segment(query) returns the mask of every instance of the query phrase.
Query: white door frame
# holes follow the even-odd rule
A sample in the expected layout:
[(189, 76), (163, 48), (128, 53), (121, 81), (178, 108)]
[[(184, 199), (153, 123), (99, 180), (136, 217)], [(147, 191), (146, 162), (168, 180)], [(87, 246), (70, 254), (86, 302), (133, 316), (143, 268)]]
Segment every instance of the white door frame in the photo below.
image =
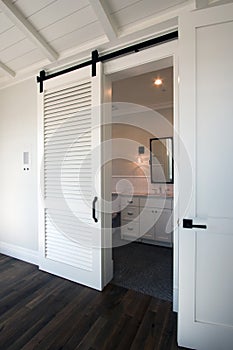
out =
[[(178, 140), (179, 130), (178, 105), (178, 40), (174, 40), (139, 52), (134, 54), (118, 58), (114, 60), (104, 63), (104, 71), (105, 75), (110, 75), (128, 69), (138, 67), (145, 64), (154, 62), (171, 57), (172, 58), (173, 64), (173, 84), (174, 90), (173, 94), (174, 108), (174, 159), (179, 160)], [(174, 170), (174, 179), (173, 222), (174, 231), (173, 236), (173, 253), (173, 310), (178, 312), (178, 241), (178, 230), (177, 226), (178, 218), (178, 177), (177, 168), (175, 165)]]

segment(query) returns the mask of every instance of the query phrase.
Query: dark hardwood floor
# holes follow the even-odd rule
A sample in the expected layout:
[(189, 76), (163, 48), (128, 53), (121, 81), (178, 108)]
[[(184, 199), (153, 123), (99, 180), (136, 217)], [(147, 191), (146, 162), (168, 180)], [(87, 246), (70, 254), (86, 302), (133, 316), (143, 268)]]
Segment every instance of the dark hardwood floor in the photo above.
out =
[(171, 310), (171, 303), (113, 285), (108, 285), (102, 293), (69, 281), (38, 270), (36, 266), (0, 254), (0, 350), (15, 350), (50, 349), (54, 350), (63, 349), (72, 350), (76, 349), (105, 350), (119, 350), (180, 349), (176, 343), (176, 316)]

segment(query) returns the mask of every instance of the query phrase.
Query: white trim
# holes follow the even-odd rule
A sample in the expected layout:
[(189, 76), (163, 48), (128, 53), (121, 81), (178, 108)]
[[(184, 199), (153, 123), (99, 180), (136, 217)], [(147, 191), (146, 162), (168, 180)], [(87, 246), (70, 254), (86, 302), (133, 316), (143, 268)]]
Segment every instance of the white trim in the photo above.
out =
[(174, 174), (173, 197), (173, 253), (173, 302), (173, 311), (178, 312), (179, 305), (179, 301), (178, 297), (179, 293), (179, 232), (177, 228), (177, 224), (179, 220), (179, 204), (178, 200), (179, 196), (179, 174), (177, 169), (178, 167), (174, 165), (179, 164), (179, 136), (180, 132), (179, 116), (179, 53), (178, 47), (173, 56), (173, 99), (174, 103), (173, 108), (173, 147), (174, 169)]
[(173, 56), (173, 55), (177, 50), (177, 46), (178, 40), (173, 40), (173, 41), (149, 48), (141, 51), (134, 55), (133, 59), (129, 59), (129, 55), (123, 56), (118, 58), (104, 63), (104, 74), (108, 75), (128, 69), (142, 65), (159, 60), (169, 57)]
[(36, 265), (38, 265), (38, 261), (39, 255), (38, 251), (34, 250), (33, 250), (12, 244), (0, 241), (0, 253), (5, 255), (10, 256), (14, 258), (19, 259), (26, 262)]
[(178, 313), (178, 287), (174, 287), (173, 290), (173, 311)]
[(55, 61), (58, 57), (58, 53), (51, 47), (39, 33), (32, 25), (22, 14), (15, 6), (15, 5), (11, 3), (11, 1), (4, 0), (0, 0), (0, 8), (3, 13), (16, 25), (16, 27), (22, 31), (28, 39), (32, 41), (44, 54), (51, 62)]

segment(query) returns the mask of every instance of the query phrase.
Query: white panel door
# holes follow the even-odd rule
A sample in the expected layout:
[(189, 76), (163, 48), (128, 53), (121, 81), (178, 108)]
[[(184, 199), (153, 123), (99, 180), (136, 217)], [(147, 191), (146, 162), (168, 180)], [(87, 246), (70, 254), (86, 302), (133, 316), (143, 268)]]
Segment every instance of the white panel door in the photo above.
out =
[(39, 139), (40, 161), (40, 190), (42, 199), (39, 204), (40, 218), (39, 230), (40, 238), (40, 269), (100, 290), (107, 284), (112, 277), (112, 266), (111, 249), (104, 249), (111, 247), (111, 213), (108, 213), (106, 204), (110, 193), (110, 183), (111, 169), (107, 166), (101, 168), (101, 164), (107, 156), (107, 151), (111, 152), (110, 147), (104, 148), (104, 142), (107, 135), (106, 128), (103, 124), (111, 114), (106, 114), (102, 104), (104, 100), (104, 93), (107, 89), (106, 80), (102, 74), (101, 63), (97, 64), (97, 77), (90, 77), (90, 66), (44, 82), (44, 93), (39, 95), (39, 109), (40, 131)]
[[(178, 339), (179, 345), (195, 349), (212, 350), (228, 350), (233, 349), (233, 214), (232, 206), (233, 194), (233, 165), (232, 161), (233, 143), (232, 133), (233, 129), (233, 4), (185, 14), (180, 19), (180, 158), (179, 169), (180, 197), (179, 260), (179, 300), (178, 323)], [(193, 225), (206, 225), (207, 229), (198, 227), (183, 228), (183, 218), (193, 219)]]

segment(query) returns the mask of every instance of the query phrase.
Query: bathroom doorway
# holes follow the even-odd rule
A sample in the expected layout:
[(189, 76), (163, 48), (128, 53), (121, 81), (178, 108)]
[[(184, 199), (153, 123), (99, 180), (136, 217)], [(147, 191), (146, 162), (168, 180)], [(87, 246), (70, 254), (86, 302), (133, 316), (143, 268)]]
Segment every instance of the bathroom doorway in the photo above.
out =
[(128, 69), (112, 75), (112, 183), (113, 214), (112, 218), (113, 234), (113, 248), (114, 276), (112, 283), (169, 301), (173, 300), (174, 277), (173, 275), (174, 263), (173, 249), (174, 245), (173, 224), (174, 200), (173, 177), (170, 182), (165, 179), (152, 179), (151, 149), (152, 139), (173, 139), (174, 121), (174, 74), (172, 58), (170, 57), (132, 69)]

